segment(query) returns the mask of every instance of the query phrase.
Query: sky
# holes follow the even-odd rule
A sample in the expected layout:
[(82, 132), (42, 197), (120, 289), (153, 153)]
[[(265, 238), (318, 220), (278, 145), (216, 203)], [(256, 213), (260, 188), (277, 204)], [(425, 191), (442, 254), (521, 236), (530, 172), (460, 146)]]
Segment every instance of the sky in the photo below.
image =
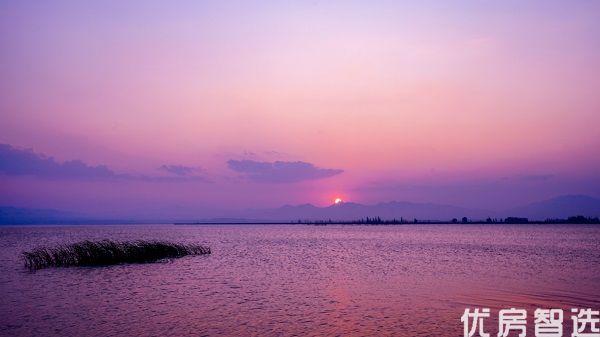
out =
[(430, 202), (498, 210), (566, 194), (586, 194), (600, 198), (600, 3), (596, 1), (294, 1), (1, 1), (0, 6), (0, 197), (1, 206), (48, 208), (109, 215), (202, 214), (216, 210), (271, 207), (309, 203), (321, 206), (331, 204), (335, 198), (362, 203), (398, 201)]

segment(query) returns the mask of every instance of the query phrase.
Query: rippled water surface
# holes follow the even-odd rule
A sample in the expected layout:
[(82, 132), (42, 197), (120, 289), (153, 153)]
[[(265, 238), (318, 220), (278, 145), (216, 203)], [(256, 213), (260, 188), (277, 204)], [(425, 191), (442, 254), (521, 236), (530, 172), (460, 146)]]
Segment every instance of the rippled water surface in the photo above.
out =
[[(135, 335), (182, 336), (188, 335), (227, 336), (354, 336), (462, 336), (460, 317), (466, 307), (491, 307), (493, 316), (497, 309), (514, 307), (528, 309), (529, 327), (533, 327), (531, 315), (536, 307), (557, 308), (583, 307), (600, 308), (600, 226), (568, 225), (416, 225), (394, 226), (322, 226), (276, 225), (253, 226), (98, 225), (94, 226), (0, 226), (0, 334), (8, 336), (131, 336)], [(104, 238), (119, 240), (161, 239), (208, 244), (213, 255), (188, 257), (160, 263), (88, 268), (84, 267), (53, 268), (30, 272), (24, 268), (19, 253), (37, 246)], [(498, 327), (490, 323), (490, 332), (495, 335)]]

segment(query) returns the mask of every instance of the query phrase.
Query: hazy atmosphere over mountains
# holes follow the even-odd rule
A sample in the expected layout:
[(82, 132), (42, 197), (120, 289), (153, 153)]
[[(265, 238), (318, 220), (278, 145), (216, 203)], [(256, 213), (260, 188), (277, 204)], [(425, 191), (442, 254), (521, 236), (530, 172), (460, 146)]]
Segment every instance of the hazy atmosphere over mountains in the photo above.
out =
[(142, 216), (103, 216), (66, 212), (57, 210), (4, 207), (0, 208), (0, 224), (21, 223), (76, 223), (81, 222), (104, 223), (130, 222), (134, 223), (143, 222), (170, 222), (175, 221), (208, 222), (289, 221), (307, 220), (311, 221), (326, 220), (330, 219), (335, 221), (354, 220), (366, 217), (380, 217), (384, 219), (398, 219), (403, 218), (410, 221), (414, 219), (425, 220), (440, 220), (444, 221), (464, 217), (474, 220), (481, 220), (491, 217), (503, 218), (510, 216), (526, 217), (535, 220), (562, 218), (578, 215), (589, 217), (595, 217), (600, 216), (600, 200), (592, 197), (579, 195), (568, 195), (529, 204), (519, 207), (503, 211), (495, 211), (430, 203), (403, 202), (397, 201), (367, 205), (350, 202), (343, 202), (325, 207), (318, 207), (310, 204), (294, 205), (286, 205), (278, 208), (252, 209), (222, 212), (214, 211), (199, 211), (194, 215), (174, 215), (169, 217), (155, 218), (150, 218)]

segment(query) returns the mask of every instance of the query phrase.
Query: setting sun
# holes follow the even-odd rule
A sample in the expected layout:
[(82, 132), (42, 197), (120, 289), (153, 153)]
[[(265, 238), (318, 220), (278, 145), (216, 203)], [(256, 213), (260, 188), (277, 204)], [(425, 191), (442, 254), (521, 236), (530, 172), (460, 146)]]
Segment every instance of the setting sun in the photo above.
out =
[(336, 198), (334, 201), (335, 204), (339, 204), (343, 202), (344, 201), (340, 198)]

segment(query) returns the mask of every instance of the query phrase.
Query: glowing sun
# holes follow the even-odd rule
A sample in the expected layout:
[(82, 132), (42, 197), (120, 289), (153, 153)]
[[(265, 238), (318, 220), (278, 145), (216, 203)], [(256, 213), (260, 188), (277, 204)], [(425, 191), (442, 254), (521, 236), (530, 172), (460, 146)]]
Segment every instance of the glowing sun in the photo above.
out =
[(344, 201), (340, 198), (336, 198), (334, 201), (335, 204), (339, 204), (343, 202)]

